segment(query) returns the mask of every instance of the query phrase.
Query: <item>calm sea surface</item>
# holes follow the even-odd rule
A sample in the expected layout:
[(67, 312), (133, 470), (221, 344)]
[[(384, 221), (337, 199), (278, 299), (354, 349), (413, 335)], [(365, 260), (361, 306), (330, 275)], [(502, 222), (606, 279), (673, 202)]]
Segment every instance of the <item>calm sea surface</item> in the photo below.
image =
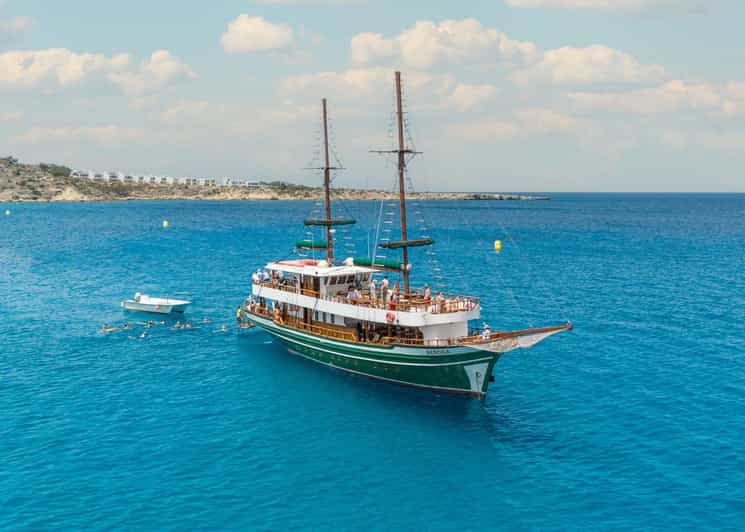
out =
[[(302, 202), (132, 202), (105, 204), (1, 205), (13, 211), (0, 225), (0, 529), (373, 529), (694, 528), (745, 528), (745, 195), (557, 195), (549, 202), (431, 202), (412, 207), (411, 218), (429, 223), (440, 267), (420, 250), (413, 255), (419, 282), (441, 267), (449, 289), (482, 296), (485, 318), (494, 329), (572, 321), (576, 330), (501, 359), (488, 397), (483, 403), (403, 388), (337, 372), (295, 357), (259, 330), (239, 335), (232, 329), (235, 308), (249, 291), (250, 272), (269, 260), (287, 257), (295, 241), (305, 236), (301, 221), (314, 205)], [(143, 330), (99, 335), (100, 325), (139, 319), (123, 314), (117, 303), (137, 290), (154, 295), (188, 293), (195, 303), (187, 315), (196, 327), (187, 331), (154, 326), (144, 340), (136, 337)], [(365, 254), (379, 203), (348, 203), (344, 209), (361, 220), (354, 233), (358, 255)], [(493, 253), (493, 240), (503, 240), (502, 254)]]

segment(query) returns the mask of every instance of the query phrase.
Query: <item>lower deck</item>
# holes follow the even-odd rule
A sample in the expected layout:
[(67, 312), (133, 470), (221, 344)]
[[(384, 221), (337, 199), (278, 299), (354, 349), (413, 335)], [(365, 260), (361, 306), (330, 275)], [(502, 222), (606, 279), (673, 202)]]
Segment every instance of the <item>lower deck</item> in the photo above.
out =
[(462, 346), (458, 347), (430, 348), (357, 341), (343, 331), (333, 333), (327, 330), (321, 331), (313, 326), (297, 327), (276, 320), (266, 312), (248, 312), (248, 321), (263, 329), (288, 347), (291, 352), (321, 364), (348, 372), (405, 385), (451, 393), (465, 394), (475, 397), (484, 397), (490, 380), (493, 368), (500, 355)]

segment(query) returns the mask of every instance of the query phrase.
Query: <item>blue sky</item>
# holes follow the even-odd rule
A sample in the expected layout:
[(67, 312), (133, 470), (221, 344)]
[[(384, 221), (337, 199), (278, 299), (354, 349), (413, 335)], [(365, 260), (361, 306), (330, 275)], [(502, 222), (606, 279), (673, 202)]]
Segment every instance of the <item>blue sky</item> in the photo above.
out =
[(745, 4), (731, 0), (494, 0), (490, 1), (232, 0), (212, 3), (189, 1), (0, 0), (0, 150), (32, 162), (62, 162), (78, 168), (179, 175), (246, 176), (312, 183), (317, 177), (303, 170), (318, 150), (319, 98), (328, 96), (336, 149), (347, 169), (336, 178), (339, 185), (386, 186), (392, 181), (392, 166), (367, 151), (390, 143), (393, 69), (402, 69), (412, 133), (418, 148), (426, 153), (410, 167), (416, 189), (519, 191), (745, 191), (745, 39), (742, 35)]

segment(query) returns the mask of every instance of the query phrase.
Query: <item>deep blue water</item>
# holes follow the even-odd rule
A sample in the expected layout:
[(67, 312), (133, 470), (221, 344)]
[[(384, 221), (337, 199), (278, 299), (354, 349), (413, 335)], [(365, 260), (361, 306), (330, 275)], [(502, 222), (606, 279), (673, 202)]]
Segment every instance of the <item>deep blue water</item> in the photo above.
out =
[[(422, 217), (435, 227), (436, 250), (450, 289), (481, 295), (487, 320), (494, 329), (572, 320), (576, 330), (501, 359), (486, 402), (436, 395), (342, 374), (293, 356), (260, 331), (219, 333), (220, 324), (233, 325), (235, 307), (247, 293), (250, 272), (270, 259), (281, 258), (304, 233), (300, 222), (312, 206), (307, 203), (132, 202), (107, 204), (7, 205), (13, 212), (0, 225), (0, 529), (426, 529), (745, 528), (745, 195), (555, 195), (551, 202), (434, 202), (421, 205)], [(160, 295), (188, 291), (194, 302), (189, 319), (211, 321), (187, 332), (157, 326), (145, 340), (125, 332), (103, 336), (96, 331), (103, 324), (130, 320), (116, 305), (137, 290)], [(360, 218), (358, 252), (363, 254), (377, 203), (351, 203), (345, 208)], [(419, 251), (414, 259), (420, 281), (434, 267)], [(502, 254), (491, 251), (496, 238), (505, 242)]]

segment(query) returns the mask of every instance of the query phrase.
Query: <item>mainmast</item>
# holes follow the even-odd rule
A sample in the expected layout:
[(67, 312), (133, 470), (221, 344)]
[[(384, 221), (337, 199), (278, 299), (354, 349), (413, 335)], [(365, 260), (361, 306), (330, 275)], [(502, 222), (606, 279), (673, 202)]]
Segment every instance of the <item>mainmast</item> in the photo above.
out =
[[(328, 136), (327, 113), (327, 100), (323, 97), (322, 102), (323, 128), (324, 142), (324, 188), (325, 210), (325, 216), (326, 220), (331, 220), (330, 185), (330, 176), (329, 153)], [(333, 234), (332, 227), (330, 224), (326, 226), (327, 246), (327, 251), (326, 256), (327, 260), (331, 265), (333, 258)]]
[[(406, 152), (404, 137), (403, 118), (401, 88), (401, 75), (400, 71), (395, 71), (396, 97), (398, 134), (398, 166), (399, 188), (400, 215), (401, 223), (401, 242), (407, 242), (407, 236), (406, 207), (405, 194), (405, 179), (406, 163), (405, 156)], [(403, 246), (402, 251), (404, 290), (407, 295), (410, 291), (408, 261), (408, 248)]]
[[(370, 150), (374, 153), (396, 153), (398, 158), (398, 181), (401, 230), (401, 237), (399, 241), (382, 243), (377, 246), (384, 249), (400, 249), (402, 253), (402, 263), (395, 269), (402, 272), (404, 283), (404, 290), (405, 294), (410, 294), (409, 269), (409, 259), (408, 248), (433, 245), (434, 239), (427, 237), (409, 240), (407, 233), (406, 202), (406, 155), (413, 155), (421, 153), (407, 147), (405, 143), (402, 101), (401, 76), (400, 71), (395, 71), (396, 107), (398, 134), (398, 149), (390, 150)], [(372, 265), (376, 263), (373, 258)]]

